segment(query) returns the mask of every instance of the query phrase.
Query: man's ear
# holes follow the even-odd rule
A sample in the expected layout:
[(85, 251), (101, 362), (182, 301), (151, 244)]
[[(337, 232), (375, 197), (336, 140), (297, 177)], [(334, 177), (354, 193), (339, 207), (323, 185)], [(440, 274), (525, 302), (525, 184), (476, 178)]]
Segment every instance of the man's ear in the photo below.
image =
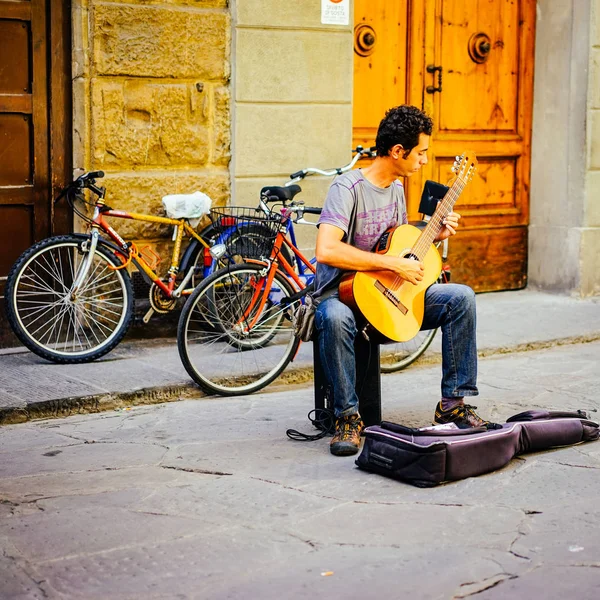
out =
[(390, 149), (390, 153), (389, 153), (392, 158), (397, 159), (401, 156), (403, 156), (404, 149), (402, 145), (400, 144), (396, 144)]

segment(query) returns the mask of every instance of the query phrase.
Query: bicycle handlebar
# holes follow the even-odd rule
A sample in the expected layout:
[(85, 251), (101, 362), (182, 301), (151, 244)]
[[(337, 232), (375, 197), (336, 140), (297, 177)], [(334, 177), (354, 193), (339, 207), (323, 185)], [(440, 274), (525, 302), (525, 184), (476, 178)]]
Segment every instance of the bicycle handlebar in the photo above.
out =
[(98, 178), (103, 178), (105, 174), (103, 171), (99, 170), (99, 171), (88, 172), (83, 174), (76, 179), (75, 182), (83, 183), (94, 180)]
[(322, 211), (322, 208), (314, 207), (305, 207), (301, 210), (305, 213), (312, 214), (318, 214), (320, 215)]
[(351, 151), (355, 153), (355, 155), (349, 163), (344, 166), (328, 170), (324, 170), (312, 167), (306, 168), (291, 174), (290, 177), (290, 181), (286, 182), (284, 186), (288, 186), (298, 181), (303, 179), (308, 175), (317, 174), (327, 176), (339, 175), (353, 168), (357, 161), (361, 158), (365, 157), (374, 158), (376, 155), (376, 148), (375, 146), (365, 149), (360, 145)]

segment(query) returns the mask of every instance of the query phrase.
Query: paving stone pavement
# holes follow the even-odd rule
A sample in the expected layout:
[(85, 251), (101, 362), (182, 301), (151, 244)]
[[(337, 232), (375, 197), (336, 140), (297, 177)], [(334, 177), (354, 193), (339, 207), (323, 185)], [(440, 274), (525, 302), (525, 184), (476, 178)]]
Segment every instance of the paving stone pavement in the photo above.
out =
[[(353, 459), (330, 456), (326, 439), (308, 443), (292, 442), (284, 436), (287, 428), (311, 431), (305, 416), (312, 404), (311, 385), (273, 387), (262, 393), (240, 398), (204, 398), (0, 427), (0, 598), (37, 598), (78, 599), (288, 599), (305, 598), (530, 599), (597, 599), (600, 595), (600, 540), (598, 533), (600, 482), (600, 441), (522, 456), (497, 472), (424, 490), (358, 470)], [(600, 380), (600, 340), (487, 357), (480, 361), (479, 413), (498, 421), (527, 408), (584, 409), (598, 420)], [(384, 418), (414, 426), (429, 424), (439, 392), (439, 364), (411, 369), (381, 378)]]

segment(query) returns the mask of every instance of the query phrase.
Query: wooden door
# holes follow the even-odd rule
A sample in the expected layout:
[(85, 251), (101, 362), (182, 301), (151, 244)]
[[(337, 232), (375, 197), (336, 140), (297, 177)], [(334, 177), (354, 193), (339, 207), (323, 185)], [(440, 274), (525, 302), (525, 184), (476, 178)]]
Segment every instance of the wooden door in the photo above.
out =
[[(7, 1), (0, 0), (0, 223), (2, 230), (0, 237), (0, 296), (3, 296), (6, 277), (13, 263), (24, 250), (35, 242), (56, 232), (68, 230), (70, 223), (68, 212), (63, 205), (55, 212), (51, 198), (67, 179), (70, 163), (68, 86), (70, 79), (69, 32), (69, 3), (65, 0), (51, 0)], [(9, 332), (1, 302), (0, 307), (0, 347), (12, 346), (14, 341)]]
[(406, 70), (408, 46), (408, 10), (409, 0), (395, 0), (391, 2), (383, 0), (355, 0), (355, 8), (354, 49), (355, 53), (354, 70), (353, 127), (353, 147), (360, 143), (363, 147), (373, 146), (378, 125), (387, 109), (406, 102), (408, 79)]
[[(457, 202), (456, 210), (463, 215), (460, 234), (450, 241), (450, 261), (454, 281), (470, 284), (476, 291), (518, 289), (526, 286), (528, 213), (535, 9), (535, 0), (473, 0), (467, 3), (444, 0), (410, 0), (408, 4), (409, 27), (407, 61), (404, 65), (407, 83), (405, 101), (423, 108), (433, 119), (435, 124), (429, 156), (429, 163), (418, 177), (411, 177), (406, 183), (410, 218), (416, 218), (421, 189), (426, 178), (447, 183), (454, 158), (465, 149), (473, 149), (479, 160), (478, 172)], [(385, 4), (385, 0), (371, 0), (360, 9), (376, 14), (376, 5)], [(363, 93), (358, 66), (355, 70), (355, 97)], [(361, 60), (355, 53), (355, 64)]]

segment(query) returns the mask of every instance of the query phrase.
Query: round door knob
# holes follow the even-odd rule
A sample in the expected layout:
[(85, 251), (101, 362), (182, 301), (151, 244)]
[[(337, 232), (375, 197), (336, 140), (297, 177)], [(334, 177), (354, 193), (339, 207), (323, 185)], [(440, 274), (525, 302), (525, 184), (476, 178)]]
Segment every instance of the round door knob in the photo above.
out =
[(470, 58), (475, 62), (480, 64), (485, 62), (489, 57), (491, 49), (491, 41), (488, 35), (482, 32), (471, 35), (468, 44), (468, 50)]
[(368, 56), (374, 52), (376, 41), (376, 35), (375, 31), (371, 26), (364, 24), (360, 24), (355, 27), (355, 38), (354, 51), (361, 56)]

